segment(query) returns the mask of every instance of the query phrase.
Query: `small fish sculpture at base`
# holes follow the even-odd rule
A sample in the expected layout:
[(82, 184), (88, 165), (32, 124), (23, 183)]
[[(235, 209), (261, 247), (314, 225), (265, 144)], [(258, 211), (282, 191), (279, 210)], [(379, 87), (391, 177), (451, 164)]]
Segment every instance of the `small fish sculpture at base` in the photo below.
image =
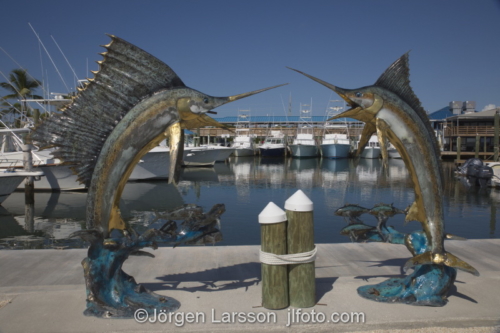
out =
[[(455, 281), (457, 273), (456, 269), (448, 266), (431, 264), (416, 265), (414, 272), (405, 277), (397, 278), (392, 278), (375, 285), (368, 285), (357, 288), (357, 292), (361, 297), (380, 302), (395, 303), (402, 303), (411, 305), (440, 307), (446, 305), (449, 292)], [(427, 238), (423, 231), (416, 231), (404, 236), (405, 240), (418, 255), (429, 250)], [(401, 237), (396, 237), (397, 241), (392, 243), (401, 244)], [(370, 240), (375, 241), (375, 237)]]
[(135, 233), (124, 237), (104, 238), (102, 233), (97, 230), (84, 230), (73, 233), (70, 237), (79, 237), (91, 243), (87, 256), (82, 262), (86, 284), (87, 300), (87, 306), (84, 315), (108, 318), (131, 318), (138, 309), (143, 309), (152, 315), (154, 311), (161, 312), (171, 312), (177, 310), (181, 304), (173, 298), (153, 293), (140, 284), (136, 283), (135, 279), (122, 270), (123, 263), (130, 255), (154, 257), (151, 253), (139, 250), (145, 247), (157, 248), (159, 243), (176, 246), (183, 244), (195, 244), (199, 245), (218, 242), (222, 240), (222, 234), (217, 228), (220, 216), (225, 210), (224, 204), (216, 204), (208, 214), (199, 214), (182, 221), (179, 232), (175, 221), (170, 220), (159, 229), (149, 229), (139, 236)]
[[(447, 296), (455, 280), (457, 273), (456, 268), (433, 264), (424, 264), (414, 266), (414, 272), (405, 277), (397, 278), (392, 278), (375, 285), (362, 286), (357, 289), (359, 295), (365, 298), (380, 302), (399, 303), (424, 306), (444, 306), (447, 302)], [(352, 224), (342, 229), (340, 234), (350, 235), (347, 231), (356, 233), (356, 240), (351, 237), (351, 241), (362, 242), (384, 242), (394, 244), (405, 245), (412, 255), (416, 256), (429, 250), (429, 243), (425, 232), (419, 230), (407, 234), (397, 231), (394, 227), (386, 225), (387, 220), (397, 214), (404, 214), (405, 212), (391, 205), (377, 204), (368, 212), (376, 216), (379, 223), (377, 227), (370, 226), (363, 223)], [(446, 239), (464, 239), (446, 233)]]

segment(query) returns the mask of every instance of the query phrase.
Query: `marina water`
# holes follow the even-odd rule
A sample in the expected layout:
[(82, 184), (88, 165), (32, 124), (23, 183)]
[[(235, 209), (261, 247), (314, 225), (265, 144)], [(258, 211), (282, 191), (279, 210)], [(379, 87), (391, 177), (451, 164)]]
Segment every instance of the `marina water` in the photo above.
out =
[[(203, 207), (206, 213), (216, 203), (224, 203), (227, 208), (220, 221), (224, 239), (219, 245), (260, 245), (260, 229), (257, 216), (270, 201), (283, 208), (285, 201), (300, 188), (314, 203), (315, 243), (349, 242), (349, 238), (340, 235), (340, 231), (346, 224), (343, 218), (334, 215), (335, 210), (347, 203), (356, 204), (369, 208), (380, 203), (392, 204), (399, 209), (404, 209), (413, 202), (415, 194), (403, 160), (389, 159), (389, 169), (385, 172), (379, 159), (303, 159), (247, 157), (234, 157), (224, 163), (216, 163), (213, 168), (185, 168), (178, 187), (167, 185), (165, 180), (145, 182), (129, 182), (126, 186), (121, 203), (122, 216), (140, 233), (152, 226), (159, 227), (163, 222), (162, 213), (184, 204), (194, 203)], [(35, 220), (33, 224), (24, 222), (24, 192), (14, 192), (0, 207), (0, 249), (45, 248), (70, 248), (87, 247), (79, 238), (68, 239), (69, 234), (85, 227), (86, 192), (36, 192), (35, 197)], [(496, 224), (500, 219), (500, 190), (466, 186), (454, 176), (454, 163), (444, 161), (445, 189), (445, 232), (471, 239), (497, 238)], [(411, 222), (405, 225), (403, 215), (396, 215), (387, 222), (403, 233), (421, 229), (419, 222)], [(367, 224), (376, 225), (376, 217), (366, 214), (360, 217)]]

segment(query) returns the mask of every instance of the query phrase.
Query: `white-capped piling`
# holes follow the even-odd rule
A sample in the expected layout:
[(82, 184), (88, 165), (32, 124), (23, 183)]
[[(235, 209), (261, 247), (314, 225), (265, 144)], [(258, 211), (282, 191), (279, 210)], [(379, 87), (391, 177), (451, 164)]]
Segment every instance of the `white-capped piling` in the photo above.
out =
[(316, 303), (315, 272), (315, 253), (316, 249), (314, 243), (313, 203), (300, 189), (285, 202), (286, 215), (288, 220), (287, 229), (287, 255), (302, 254), (307, 257), (304, 263), (288, 265), (288, 282), (290, 306), (301, 308), (313, 307)]
[[(259, 222), (261, 226), (261, 253), (267, 254), (282, 255), (287, 254), (287, 230), (286, 213), (271, 201), (259, 215)], [(261, 263), (262, 273), (262, 306), (268, 309), (281, 309), (289, 307), (288, 270), (286, 265), (278, 264), (271, 264)], [(261, 262), (266, 260), (261, 259)]]

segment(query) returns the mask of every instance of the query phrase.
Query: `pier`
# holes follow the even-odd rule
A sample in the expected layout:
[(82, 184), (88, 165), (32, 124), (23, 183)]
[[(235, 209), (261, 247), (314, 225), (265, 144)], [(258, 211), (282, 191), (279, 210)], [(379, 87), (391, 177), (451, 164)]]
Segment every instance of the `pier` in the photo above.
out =
[[(139, 323), (132, 319), (100, 319), (84, 316), (85, 302), (85, 286), (80, 262), (88, 254), (84, 249), (0, 251), (0, 329), (1, 333), (20, 332), (56, 333), (89, 332), (253, 332), (258, 331), (285, 332), (355, 332), (379, 330), (383, 331), (427, 328), (431, 331), (468, 332), (474, 327), (474, 332), (492, 332), (499, 329), (500, 315), (498, 308), (500, 300), (500, 239), (482, 239), (462, 241), (446, 241), (446, 249), (477, 268), (482, 276), (477, 277), (459, 271), (454, 289), (451, 293), (448, 304), (440, 308), (378, 303), (361, 298), (356, 291), (359, 286), (381, 282), (391, 276), (400, 276), (402, 267), (410, 255), (403, 246), (378, 243), (356, 244), (352, 243), (318, 244), (318, 256), (316, 262), (316, 304), (313, 308), (301, 309), (300, 313), (321, 313), (326, 315), (325, 323), (297, 322), (289, 324), (289, 315), (297, 315), (298, 309), (268, 310), (262, 307), (261, 265), (259, 261), (259, 246), (219, 246), (148, 249), (157, 258), (132, 257), (125, 262), (124, 271), (132, 275), (147, 288), (161, 294), (173, 297), (182, 303), (179, 313), (204, 315), (204, 322), (184, 322), (182, 327), (174, 322)], [(333, 313), (364, 313), (364, 323), (340, 323), (327, 322)], [(264, 322), (244, 323), (231, 319), (226, 323), (222, 321), (224, 313), (247, 314), (251, 312), (260, 315)], [(305, 321), (307, 316), (297, 316)]]

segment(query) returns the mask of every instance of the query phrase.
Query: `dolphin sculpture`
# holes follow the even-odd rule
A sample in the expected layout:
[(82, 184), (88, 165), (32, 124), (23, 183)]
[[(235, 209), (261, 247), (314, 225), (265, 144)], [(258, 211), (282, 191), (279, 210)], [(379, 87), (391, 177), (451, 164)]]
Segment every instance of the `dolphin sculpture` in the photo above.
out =
[(106, 238), (113, 229), (126, 230), (127, 226), (120, 215), (119, 204), (122, 192), (130, 175), (140, 158), (167, 137), (170, 138), (171, 154), (171, 167), (169, 179), (177, 179), (182, 152), (182, 130), (208, 126), (225, 127), (205, 114), (213, 109), (224, 104), (274, 88), (280, 85), (228, 97), (213, 97), (187, 87), (172, 69), (160, 60), (139, 48), (113, 35), (109, 35), (112, 42), (104, 46), (108, 50), (102, 54), (104, 59), (99, 61), (100, 69), (94, 72), (95, 76), (79, 93), (62, 113), (53, 116), (38, 126), (31, 135), (32, 140), (40, 143), (42, 148), (55, 147), (54, 156), (71, 165), (80, 182), (87, 184), (88, 188), (87, 207), (87, 228), (100, 230)]
[(460, 269), (475, 275), (479, 275), (478, 271), (473, 267), (444, 249), (443, 178), (443, 174), (438, 143), (431, 126), (427, 115), (409, 84), (409, 56), (407, 52), (393, 63), (379, 78), (374, 85), (362, 87), (357, 89), (346, 89), (338, 87), (300, 71), (292, 69), (331, 89), (344, 99), (351, 108), (331, 119), (347, 117), (356, 119), (365, 122), (367, 127), (365, 135), (373, 133), (374, 129), (379, 133), (379, 137), (386, 138), (396, 147), (409, 171), (415, 191), (415, 199), (406, 216), (406, 221), (415, 220), (421, 222), (425, 234), (429, 243), (429, 251), (417, 255), (410, 259), (404, 266), (405, 270), (416, 265), (431, 264), (444, 265)]

